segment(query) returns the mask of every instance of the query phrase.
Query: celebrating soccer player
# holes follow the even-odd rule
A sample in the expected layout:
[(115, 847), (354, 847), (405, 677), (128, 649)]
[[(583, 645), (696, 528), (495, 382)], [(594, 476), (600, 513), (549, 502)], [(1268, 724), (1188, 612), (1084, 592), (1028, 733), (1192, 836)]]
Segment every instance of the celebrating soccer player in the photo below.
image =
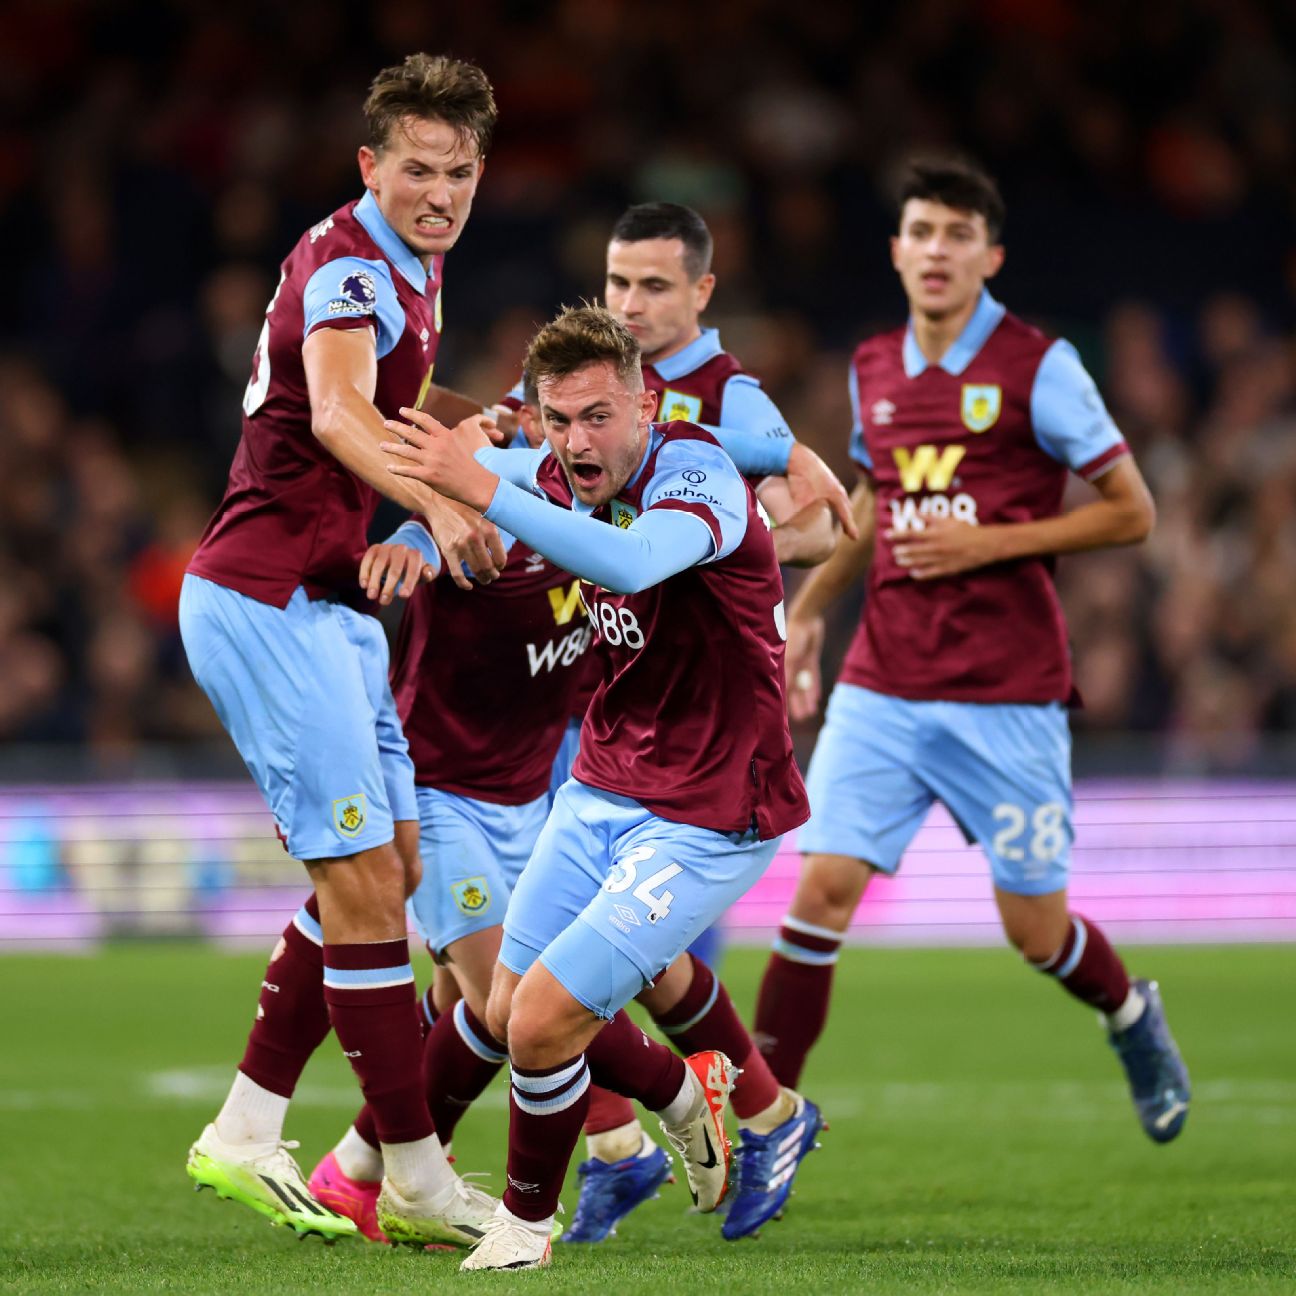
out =
[[(850, 391), (856, 418), (849, 450), (862, 475), (854, 493), (861, 540), (845, 540), (802, 588), (789, 611), (787, 661), (794, 718), (817, 710), (824, 609), (869, 573), (863, 617), (832, 695), (807, 778), (813, 818), (800, 835), (803, 872), (760, 990), (755, 1031), (780, 1081), (793, 1085), (825, 1023), (833, 970), (845, 931), (873, 872), (894, 873), (933, 801), (939, 800), (988, 858), (1006, 937), (1032, 965), (1104, 1015), (1144, 1130), (1159, 1143), (1175, 1138), (1188, 1117), (1189, 1077), (1167, 1026), (1155, 982), (1134, 981), (1098, 926), (1069, 909), (1066, 889), (1073, 832), (1067, 701), (1074, 693), (1064, 621), (1051, 577), (1055, 555), (1143, 541), (1154, 522), (1153, 504), (1134, 460), (1072, 346), (1049, 338), (1006, 312), (984, 287), (1003, 263), (1003, 204), (992, 180), (973, 166), (954, 160), (912, 164), (903, 184), (892, 258), (911, 308), (908, 327), (864, 341), (851, 362)], [(1098, 498), (1066, 513), (1059, 511), (1069, 471), (1094, 484)]]
[[(606, 255), (605, 299), (608, 309), (641, 344), (644, 385), (658, 395), (657, 422), (686, 421), (708, 426), (740, 459), (745, 447), (736, 436), (790, 445), (794, 436), (780, 410), (736, 358), (721, 348), (718, 330), (700, 325), (715, 287), (711, 232), (698, 212), (674, 203), (650, 203), (629, 207), (614, 224)], [(785, 1206), (797, 1164), (786, 1155), (790, 1146), (805, 1154), (821, 1121), (817, 1108), (776, 1083), (760, 1054), (733, 1057), (744, 1072), (730, 1100), (743, 1138), (737, 1183), (721, 1232), (731, 1240), (752, 1234)], [(628, 1212), (653, 1194), (665, 1174), (627, 1100), (593, 1086), (585, 1130), (590, 1156), (580, 1167), (581, 1191), (574, 1219), (562, 1241), (602, 1241)], [(730, 1049), (746, 1036), (726, 994), (705, 965), (716, 953), (718, 929), (712, 928), (645, 997), (660, 1027), (688, 1052), (706, 1042)], [(834, 548), (832, 516), (827, 504), (780, 475), (753, 481), (760, 502), (774, 522), (773, 543), (779, 563), (808, 567), (824, 560)]]
[(724, 1193), (729, 1154), (721, 1115), (733, 1082), (732, 1063), (718, 1050), (683, 1059), (644, 1037), (620, 1010), (764, 872), (783, 832), (803, 821), (807, 808), (782, 708), (782, 588), (771, 539), (750, 489), (709, 433), (690, 423), (653, 426), (656, 396), (644, 388), (637, 341), (603, 309), (568, 310), (534, 337), (526, 359), (553, 455), (482, 449), (475, 458), (468, 429), (449, 433), (429, 417), (404, 410), (413, 425), (391, 425), (404, 439), (384, 447), (405, 462), (392, 467), (475, 508), (578, 577), (606, 667), (585, 722), (580, 753), (511, 900), (486, 1022), (496, 1039), (507, 1039), (512, 1075), (508, 1186), (496, 1217), (464, 1265), (468, 1269), (529, 1268), (549, 1262), (549, 1231), (565, 1171), (580, 1132), (591, 1076), (658, 1111), (701, 1210), (715, 1209)]
[(386, 643), (379, 622), (352, 607), (367, 528), (381, 493), (425, 516), (456, 580), (467, 585), (463, 561), (483, 580), (494, 579), (505, 557), (496, 531), (479, 516), (387, 471), (382, 418), (415, 401), (430, 380), (440, 334), (442, 263), (468, 218), (496, 115), (491, 86), (472, 64), (419, 54), (378, 74), (365, 105), (370, 140), (358, 153), (366, 194), (310, 228), (287, 258), (255, 354), (228, 489), (189, 567), (181, 598), (181, 627), (189, 662), (261, 790), (290, 852), (306, 863), (315, 894), (284, 932), (263, 982), (257, 1019), (227, 1101), (190, 1151), (189, 1175), (280, 1223), (332, 1237), (355, 1233), (355, 1225), (316, 1202), (281, 1138), (287, 1105), (304, 1064), (332, 1025), (373, 1110), (394, 1211), (431, 1238), (471, 1242), (495, 1202), (454, 1174), (434, 1133), (420, 1078), (421, 1044), (403, 901), (418, 877), (417, 818), (412, 767), (388, 685)]

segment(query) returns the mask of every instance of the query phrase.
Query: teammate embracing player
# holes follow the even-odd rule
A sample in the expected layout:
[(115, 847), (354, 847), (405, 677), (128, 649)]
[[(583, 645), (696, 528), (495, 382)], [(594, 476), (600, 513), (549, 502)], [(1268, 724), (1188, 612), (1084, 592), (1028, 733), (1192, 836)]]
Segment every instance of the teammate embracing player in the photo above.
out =
[[(1188, 1117), (1189, 1077), (1169, 1031), (1155, 982), (1133, 981), (1099, 927), (1069, 909), (1066, 890), (1073, 831), (1069, 732), (1065, 707), (1073, 692), (1065, 626), (1051, 576), (1055, 555), (1143, 541), (1154, 522), (1154, 506), (1133, 458), (1075, 351), (1006, 313), (983, 286), (1002, 265), (1003, 204), (991, 178), (960, 160), (912, 163), (900, 191), (899, 226), (891, 252), (911, 309), (908, 327), (863, 342), (849, 371), (855, 421), (850, 450), (862, 476), (853, 496), (860, 532), (811, 575), (789, 609), (787, 662), (794, 719), (817, 710), (824, 609), (869, 573), (864, 614), (831, 697), (807, 779), (813, 819), (798, 837), (804, 857), (802, 876), (760, 989), (755, 1032), (779, 1080), (793, 1086), (826, 1020), (833, 968), (845, 931), (873, 872), (894, 873), (933, 801), (939, 800), (990, 861), (996, 901), (1007, 938), (1032, 965), (1104, 1015), (1144, 1130), (1159, 1143), (1175, 1138)], [(1094, 484), (1099, 498), (1067, 512), (1059, 512), (1068, 471)]]

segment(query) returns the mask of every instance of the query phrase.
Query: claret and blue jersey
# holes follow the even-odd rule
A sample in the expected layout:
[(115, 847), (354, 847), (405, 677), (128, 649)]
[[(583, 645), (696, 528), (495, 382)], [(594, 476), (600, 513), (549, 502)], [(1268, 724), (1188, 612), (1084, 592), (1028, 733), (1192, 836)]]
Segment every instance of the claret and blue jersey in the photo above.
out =
[(850, 446), (853, 461), (874, 481), (877, 502), (875, 547), (864, 619), (846, 660), (841, 679), (905, 698), (989, 702), (1064, 702), (1071, 693), (1070, 662), (1062, 613), (1053, 587), (1050, 558), (1029, 558), (931, 582), (918, 583), (895, 561), (888, 533), (919, 529), (928, 517), (951, 517), (971, 524), (1012, 523), (1052, 516), (1059, 512), (1068, 471), (1093, 480), (1129, 451), (1073, 347), (1023, 323), (985, 292), (963, 332), (937, 364), (927, 363), (909, 327), (867, 340), (854, 355), (849, 376), (855, 419)]
[(228, 486), (188, 569), (212, 581), (278, 607), (285, 607), (299, 585), (312, 597), (357, 598), (356, 575), (378, 499), (378, 493), (342, 465), (314, 436), (302, 354), (305, 337), (321, 329), (373, 329), (378, 359), (374, 404), (384, 415), (395, 416), (402, 405), (415, 404), (431, 375), (441, 331), (441, 257), (434, 258), (428, 270), (387, 224), (370, 193), (308, 229), (283, 263), (280, 283), (268, 307), (243, 402), (242, 434), (230, 471)]
[[(617, 497), (591, 514), (575, 499), (558, 461), (544, 452), (479, 450), (478, 458), (505, 478), (486, 515), (586, 581), (583, 592), (603, 660), (603, 677), (587, 715), (574, 777), (606, 790), (636, 797), (660, 816), (724, 832), (758, 826), (762, 837), (775, 837), (802, 820), (804, 801), (784, 712), (782, 586), (771, 539), (749, 487), (719, 443), (697, 425), (653, 424), (642, 465)], [(609, 525), (626, 533), (617, 543), (600, 531)]]
[(813, 818), (798, 841), (802, 850), (851, 856), (892, 872), (934, 800), (940, 799), (988, 856), (998, 888), (1032, 896), (1065, 888), (1073, 835), (1069, 732), (1064, 705), (1073, 692), (1066, 629), (1047, 557), (1027, 558), (920, 583), (895, 561), (887, 531), (901, 535), (941, 516), (976, 525), (1022, 522), (1058, 514), (1068, 471), (1095, 480), (1129, 451), (1071, 344), (1052, 340), (1014, 317), (985, 291), (967, 326), (938, 363), (928, 363), (909, 327), (869, 339), (856, 352), (849, 377), (855, 420), (850, 455), (875, 484), (877, 507), (875, 546), (863, 616), (838, 680), (808, 773)]
[(181, 628), (188, 659), (266, 799), (293, 854), (307, 860), (348, 854), (392, 841), (394, 820), (415, 818), (413, 770), (387, 679), (387, 647), (380, 624), (347, 605), (362, 602), (357, 576), (379, 494), (339, 462), (314, 435), (303, 357), (305, 338), (320, 329), (372, 329), (378, 358), (374, 404), (386, 415), (416, 401), (434, 363), (440, 331), (441, 258), (427, 269), (387, 224), (371, 194), (311, 226), (287, 257), (256, 348), (243, 405), (242, 433), (223, 497), (188, 568), (181, 600)]

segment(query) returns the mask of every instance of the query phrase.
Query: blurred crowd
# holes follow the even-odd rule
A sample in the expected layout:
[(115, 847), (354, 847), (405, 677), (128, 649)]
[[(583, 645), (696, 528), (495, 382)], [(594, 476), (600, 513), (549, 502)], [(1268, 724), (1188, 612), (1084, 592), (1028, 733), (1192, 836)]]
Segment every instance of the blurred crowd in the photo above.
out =
[[(0, 32), (0, 220), (17, 304), (0, 326), (0, 740), (77, 743), (111, 760), (151, 741), (212, 738), (217, 722), (188, 676), (175, 625), (179, 576), (220, 490), (239, 431), (239, 400), (279, 262), (305, 227), (358, 193), (359, 105), (372, 72), (419, 47), (477, 58), (495, 81), (502, 119), (471, 223), (448, 263), (440, 381), (490, 401), (512, 384), (528, 331), (562, 301), (598, 292), (606, 230), (626, 202), (669, 198), (699, 207), (716, 233), (719, 288), (710, 320), (777, 399), (799, 433), (845, 473), (847, 357), (859, 337), (904, 318), (886, 251), (889, 177), (909, 149), (954, 146), (972, 152), (1000, 177), (1008, 204), (1007, 265), (995, 289), (1015, 311), (1078, 344), (1154, 487), (1160, 524), (1145, 548), (1066, 560), (1059, 577), (1074, 636), (1085, 730), (1157, 734), (1167, 764), (1180, 769), (1246, 769), (1264, 733), (1296, 726), (1296, 9), (1259, 0), (912, 0), (896, 3), (656, 0), (478, 1), (474, 5), (249, 3), (244, 0), (9, 0)], [(844, 609), (834, 637), (840, 653), (853, 609)]]

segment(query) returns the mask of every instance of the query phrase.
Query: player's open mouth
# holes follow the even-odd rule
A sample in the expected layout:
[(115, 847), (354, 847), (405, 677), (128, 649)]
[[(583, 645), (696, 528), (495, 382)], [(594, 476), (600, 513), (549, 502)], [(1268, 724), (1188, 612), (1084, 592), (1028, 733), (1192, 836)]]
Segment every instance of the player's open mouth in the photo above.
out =
[(949, 282), (949, 275), (941, 272), (930, 272), (922, 275), (922, 282), (924, 287), (932, 291), (938, 291), (947, 286)]
[(571, 475), (576, 482), (587, 488), (591, 488), (599, 482), (603, 474), (602, 468), (598, 465), (590, 463), (572, 463), (571, 468)]
[(451, 228), (452, 222), (449, 217), (439, 216), (423, 216), (418, 219), (416, 225), (421, 233), (436, 234), (445, 233)]

